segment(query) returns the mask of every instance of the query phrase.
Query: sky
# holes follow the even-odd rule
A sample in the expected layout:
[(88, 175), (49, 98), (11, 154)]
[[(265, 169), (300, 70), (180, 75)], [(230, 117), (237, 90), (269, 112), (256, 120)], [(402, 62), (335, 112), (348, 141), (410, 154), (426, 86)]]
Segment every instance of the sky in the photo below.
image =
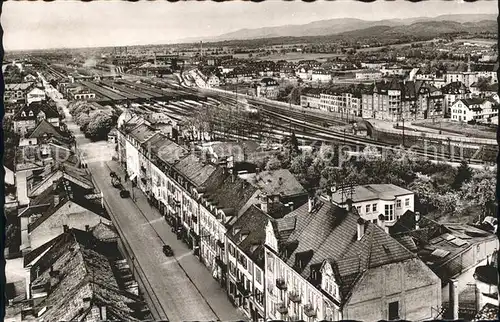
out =
[(306, 3), (301, 1), (269, 0), (259, 3), (237, 0), (220, 3), (209, 1), (181, 1), (174, 3), (166, 1), (146, 1), (132, 2), (115, 0), (86, 2), (66, 0), (52, 2), (30, 1), (9, 1), (3, 3), (1, 21), (4, 32), (4, 50), (11, 50), (86, 47), (115, 46), (173, 43), (187, 38), (216, 36), (244, 28), (255, 28), (293, 24), (303, 24), (319, 20), (338, 18), (356, 18), (370, 20), (431, 16), (446, 14), (487, 13), (497, 13), (498, 9), (496, 0), (484, 0), (471, 3), (460, 0), (431, 0), (415, 3), (401, 0), (364, 3), (353, 0), (339, 0), (333, 1), (319, 0), (313, 3)]

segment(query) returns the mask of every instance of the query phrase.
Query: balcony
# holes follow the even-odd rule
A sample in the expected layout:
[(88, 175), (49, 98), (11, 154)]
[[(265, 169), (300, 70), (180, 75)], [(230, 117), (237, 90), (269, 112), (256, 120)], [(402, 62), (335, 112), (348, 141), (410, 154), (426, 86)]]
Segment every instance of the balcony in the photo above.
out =
[(219, 239), (217, 241), (217, 246), (221, 248), (223, 251), (225, 247), (225, 244), (223, 240)]
[(300, 303), (301, 301), (301, 294), (299, 292), (295, 291), (291, 291), (290, 293), (289, 291), (289, 298), (292, 302), (296, 303)]
[(283, 302), (279, 302), (281, 303), (278, 303), (277, 307), (277, 311), (281, 314), (283, 315), (288, 314), (288, 307), (287, 303)]
[(143, 173), (146, 173), (146, 168), (143, 166), (141, 166), (140, 169)]
[(276, 281), (276, 287), (281, 290), (287, 290), (287, 288), (286, 281), (282, 278), (277, 278)]
[(243, 281), (239, 281), (238, 283), (237, 281), (237, 289), (240, 294), (244, 297), (248, 297), (250, 295), (250, 291), (246, 289)]
[(315, 317), (316, 315), (316, 309), (310, 304), (306, 304), (308, 305), (304, 305), (304, 314), (309, 317)]

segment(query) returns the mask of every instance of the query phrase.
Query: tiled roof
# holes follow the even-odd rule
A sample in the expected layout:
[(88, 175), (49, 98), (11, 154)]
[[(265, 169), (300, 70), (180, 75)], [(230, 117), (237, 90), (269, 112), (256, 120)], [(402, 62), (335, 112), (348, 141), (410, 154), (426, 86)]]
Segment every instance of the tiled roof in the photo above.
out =
[[(82, 189), (90, 191), (94, 188), (90, 175), (84, 170), (76, 167), (69, 163), (64, 163), (62, 164), (56, 164), (50, 167), (49, 174), (44, 176), (43, 180), (35, 186), (30, 189), (29, 194), (30, 196), (36, 192), (36, 190), (45, 185), (49, 181), (53, 181), (58, 180), (62, 177), (80, 186)], [(33, 180), (29, 178), (28, 181), (30, 182)]]
[(174, 167), (178, 171), (191, 181), (194, 185), (198, 187), (203, 185), (207, 182), (211, 175), (217, 171), (217, 167), (213, 165), (206, 163), (205, 164), (193, 154), (189, 154), (180, 160)]
[(251, 260), (262, 268), (264, 263), (263, 245), (265, 244), (266, 234), (266, 227), (271, 218), (263, 212), (257, 207), (257, 206), (252, 205), (241, 215), (227, 232), (227, 237), (245, 253)]
[[(311, 271), (315, 267), (320, 267), (324, 261), (330, 261), (336, 268), (341, 285), (342, 292), (345, 298), (353, 284), (365, 270), (391, 263), (403, 261), (415, 257), (413, 254), (388, 235), (379, 227), (369, 222), (365, 222), (364, 236), (357, 241), (357, 223), (360, 217), (355, 214), (326, 202), (317, 201), (312, 213), (308, 213), (308, 204), (303, 205), (291, 214), (304, 219), (296, 228), (289, 238), (289, 242), (296, 241), (296, 248), (288, 255), (287, 264), (292, 267), (306, 279), (310, 279)], [(302, 269), (296, 266), (296, 256), (303, 258)]]
[[(32, 285), (48, 285), (48, 296), (39, 304), (39, 308), (48, 307), (43, 316), (44, 320), (65, 321), (83, 318), (92, 305), (102, 305), (106, 306), (108, 320), (137, 321), (133, 316), (133, 312), (126, 304), (135, 302), (139, 299), (133, 295), (120, 290), (107, 257), (103, 254), (98, 242), (94, 239), (90, 233), (74, 229), (72, 229), (58, 237), (55, 244), (32, 268), (32, 273), (37, 271), (39, 275), (31, 274), (38, 277), (33, 280)], [(58, 274), (51, 273), (52, 268)]]
[(188, 151), (174, 142), (168, 139), (164, 134), (158, 133), (151, 138), (148, 142), (148, 147), (151, 151), (152, 154), (157, 156), (161, 160), (167, 164), (172, 165), (178, 160), (182, 158)]
[(483, 98), (468, 98), (466, 99), (461, 99), (460, 101), (464, 103), (467, 107), (470, 107), (472, 105), (481, 105), (487, 100)]
[[(393, 200), (397, 196), (405, 195), (409, 194), (413, 194), (413, 192), (403, 188), (397, 186), (393, 184), (368, 184), (370, 185), (355, 186), (352, 197), (352, 202), (356, 202), (372, 200), (380, 199), (387, 200)], [(338, 191), (332, 194), (332, 201), (338, 204), (345, 204), (346, 200), (346, 196), (342, 201), (342, 193), (339, 189)]]
[(441, 87), (441, 91), (445, 94), (453, 94), (468, 93), (470, 92), (468, 88), (462, 82), (456, 81), (458, 82), (452, 82)]
[(145, 142), (151, 138), (157, 132), (153, 128), (145, 124), (142, 123), (132, 128), (132, 129), (127, 133), (141, 144)]
[[(37, 119), (37, 115), (41, 112), (45, 113), (46, 118), (59, 118), (60, 116), (55, 106), (44, 101), (42, 102), (34, 102), (29, 105), (25, 106), (18, 111), (14, 117), (14, 120), (33, 120)], [(25, 114), (25, 116), (22, 115), (23, 111)], [(30, 116), (30, 112), (33, 114)]]
[(97, 239), (103, 241), (110, 240), (114, 240), (118, 238), (119, 237), (117, 232), (114, 226), (110, 224), (101, 221), (101, 222), (92, 228), (91, 229), (92, 235)]
[(5, 91), (15, 91), (19, 90), (24, 91), (29, 89), (33, 84), (33, 82), (28, 82), (24, 83), (17, 83), (5, 84)]
[(286, 169), (278, 169), (280, 170), (264, 171), (257, 174), (254, 173), (241, 175), (241, 177), (257, 188), (269, 195), (279, 195), (283, 197), (300, 195), (307, 193), (303, 186), (298, 181), (290, 171)]
[[(67, 202), (70, 201), (104, 218), (110, 220), (101, 204), (99, 200), (89, 199), (85, 198), (87, 191), (79, 186), (68, 180), (63, 179), (57, 181), (31, 202), (29, 207), (23, 215), (27, 215), (40, 212), (36, 207), (42, 205), (49, 205), (47, 209), (44, 210), (42, 216), (37, 219), (32, 223), (28, 225), (28, 231), (31, 232), (46, 220)], [(59, 202), (55, 205), (54, 198), (55, 193), (59, 195)]]
[(56, 139), (64, 142), (68, 140), (69, 138), (61, 133), (59, 129), (55, 128), (51, 123), (44, 119), (43, 120), (39, 122), (29, 135), (28, 137), (31, 138), (40, 138), (46, 136), (44, 135), (50, 136), (56, 138)]
[(243, 180), (237, 177), (233, 179), (231, 175), (227, 175), (220, 183), (220, 184), (206, 192), (204, 197), (213, 201), (216, 206), (220, 209), (232, 209), (236, 215), (247, 203), (257, 190), (257, 189)]

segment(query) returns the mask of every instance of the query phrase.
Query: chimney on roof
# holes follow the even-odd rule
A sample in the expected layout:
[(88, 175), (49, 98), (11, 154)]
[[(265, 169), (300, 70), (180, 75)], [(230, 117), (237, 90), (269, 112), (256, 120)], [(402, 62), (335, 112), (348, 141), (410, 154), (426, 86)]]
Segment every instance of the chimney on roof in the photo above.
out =
[(451, 319), (454, 320), (458, 320), (459, 303), (458, 302), (458, 295), (457, 280), (455, 279), (450, 279), (449, 284), (449, 310), (452, 314)]
[(385, 224), (385, 216), (382, 214), (381, 213), (378, 217), (378, 222), (380, 227), (386, 232), (388, 231), (388, 230)]
[(415, 230), (419, 230), (420, 213), (421, 212), (415, 212)]
[(106, 306), (101, 306), (100, 309), (101, 320), (103, 321), (107, 321), (107, 315)]
[(54, 207), (58, 206), (58, 205), (60, 201), (60, 197), (58, 193), (56, 192), (54, 195)]
[(283, 181), (282, 177), (279, 177), (278, 180), (278, 184), (281, 186), (283, 183)]
[(268, 212), (268, 197), (266, 193), (262, 193), (259, 198), (260, 200), (260, 207), (263, 212), (267, 214)]
[(86, 232), (90, 231), (90, 226), (89, 225), (85, 225), (85, 231), (88, 231)]
[(357, 221), (357, 240), (360, 241), (364, 234), (365, 225), (365, 221), (364, 219), (360, 217)]
[(64, 233), (68, 233), (69, 232), (69, 228), (68, 225), (63, 225), (63, 229)]
[(350, 198), (346, 200), (346, 203), (348, 212), (352, 212), (353, 210), (353, 203), (352, 198), (351, 200)]
[(315, 200), (313, 196), (309, 196), (308, 201), (308, 212), (311, 213), (313, 211), (315, 203)]

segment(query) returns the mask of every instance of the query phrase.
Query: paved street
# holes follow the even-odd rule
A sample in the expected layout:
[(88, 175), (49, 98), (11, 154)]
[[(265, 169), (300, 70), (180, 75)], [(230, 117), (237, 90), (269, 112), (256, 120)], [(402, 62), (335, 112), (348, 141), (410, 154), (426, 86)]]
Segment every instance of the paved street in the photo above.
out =
[[(92, 142), (84, 137), (76, 124), (72, 123), (70, 114), (65, 108), (67, 127), (74, 133), (79, 147), (85, 154), (88, 165), (99, 188), (103, 193), (106, 200), (117, 220), (118, 224), (123, 232), (152, 287), (163, 308), (171, 321), (219, 320), (228, 321), (243, 320), (243, 316), (229, 301), (226, 294), (220, 287), (217, 281), (213, 279), (209, 270), (192, 255), (192, 250), (176, 238), (170, 227), (161, 216), (156, 209), (150, 206), (145, 198), (137, 189), (133, 189), (137, 204), (130, 199), (123, 199), (119, 197), (118, 190), (112, 187), (109, 178), (110, 169), (123, 175), (116, 162), (110, 160), (115, 147), (105, 142)], [(164, 243), (171, 246), (175, 254), (175, 258), (169, 258), (164, 255), (161, 248)], [(59, 101), (58, 104), (66, 105), (64, 101)]]

